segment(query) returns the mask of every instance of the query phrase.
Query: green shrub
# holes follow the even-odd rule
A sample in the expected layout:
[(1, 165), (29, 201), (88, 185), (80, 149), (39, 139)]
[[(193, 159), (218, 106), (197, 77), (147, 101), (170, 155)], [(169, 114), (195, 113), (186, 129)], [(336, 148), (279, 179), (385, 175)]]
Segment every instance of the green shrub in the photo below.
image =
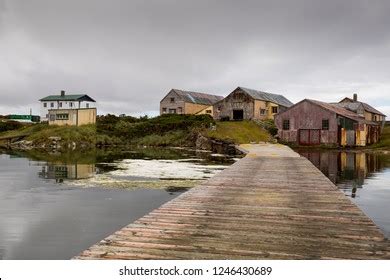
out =
[(12, 130), (16, 130), (21, 128), (25, 126), (25, 125), (19, 122), (13, 121), (0, 121), (0, 132), (3, 132)]
[(215, 122), (210, 115), (184, 115), (168, 114), (152, 118), (143, 117), (139, 119), (129, 118), (131, 119), (120, 118), (110, 115), (106, 116), (97, 123), (97, 132), (113, 136), (129, 139), (141, 138), (150, 135), (158, 135), (162, 136), (166, 133), (174, 131), (190, 131), (193, 127), (202, 128), (206, 128)]
[(262, 127), (269, 132), (269, 134), (273, 136), (277, 135), (278, 131), (278, 129), (275, 124), (274, 120), (270, 119), (266, 119), (268, 120), (262, 120), (261, 123)]

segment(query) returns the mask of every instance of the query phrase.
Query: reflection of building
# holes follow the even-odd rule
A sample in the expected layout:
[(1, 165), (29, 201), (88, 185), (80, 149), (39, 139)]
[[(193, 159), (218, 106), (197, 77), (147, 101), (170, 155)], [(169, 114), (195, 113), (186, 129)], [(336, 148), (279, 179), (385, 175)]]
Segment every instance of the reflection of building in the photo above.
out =
[(92, 177), (95, 172), (96, 172), (95, 165), (93, 164), (56, 164), (50, 163), (42, 167), (42, 169), (39, 173), (39, 177), (46, 179), (54, 179), (58, 182), (62, 182), (65, 179), (71, 180), (80, 179), (84, 179)]
[(367, 153), (344, 152), (330, 151), (297, 151), (303, 156), (307, 158), (332, 181), (340, 187), (352, 189), (352, 194), (358, 188), (362, 187), (365, 179), (371, 176), (375, 172), (379, 171), (382, 167), (377, 154)]

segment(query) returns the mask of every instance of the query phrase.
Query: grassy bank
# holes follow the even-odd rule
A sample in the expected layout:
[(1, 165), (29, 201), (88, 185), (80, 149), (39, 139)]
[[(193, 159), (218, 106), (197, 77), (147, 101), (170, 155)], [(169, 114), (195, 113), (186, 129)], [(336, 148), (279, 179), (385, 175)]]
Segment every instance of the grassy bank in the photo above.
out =
[(260, 142), (270, 141), (271, 137), (269, 133), (258, 125), (258, 124), (252, 121), (241, 121), (237, 122), (216, 122), (216, 130), (211, 130), (206, 133), (207, 136), (211, 138), (224, 140), (233, 142), (237, 144), (241, 144), (255, 142), (257, 143)]
[(379, 142), (371, 146), (370, 147), (374, 148), (390, 150), (390, 125), (386, 125), (384, 128), (384, 129)]
[(53, 148), (53, 138), (60, 138), (60, 146), (65, 149), (71, 147), (83, 148), (98, 147), (131, 145), (154, 146), (194, 146), (197, 138), (199, 134), (217, 140), (221, 140), (238, 144), (264, 141), (268, 141), (272, 138), (267, 131), (254, 122), (250, 121), (232, 122), (215, 122), (209, 115), (165, 115), (153, 118), (141, 117), (142, 118), (125, 117), (123, 118), (112, 115), (98, 116), (96, 125), (87, 125), (78, 127), (72, 126), (50, 126), (46, 124), (26, 124), (16, 129), (0, 132), (0, 140), (9, 137), (16, 137), (17, 140), (23, 139), (31, 143), (36, 148)]
[(18, 138), (22, 138), (27, 141), (31, 141), (37, 146), (44, 146), (49, 144), (52, 142), (51, 137), (57, 137), (61, 138), (62, 144), (72, 144), (73, 142), (81, 144), (81, 142), (83, 146), (95, 146), (96, 140), (96, 129), (95, 125), (87, 125), (78, 127), (70, 126), (49, 126), (46, 124), (30, 124), (22, 126), (20, 129), (5, 131), (7, 132), (0, 133), (0, 141), (7, 138), (11, 137)]

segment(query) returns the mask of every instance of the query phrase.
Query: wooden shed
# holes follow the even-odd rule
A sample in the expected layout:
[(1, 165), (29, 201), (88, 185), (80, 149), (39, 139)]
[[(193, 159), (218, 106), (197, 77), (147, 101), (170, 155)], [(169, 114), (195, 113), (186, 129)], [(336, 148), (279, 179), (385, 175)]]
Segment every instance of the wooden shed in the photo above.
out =
[(376, 143), (379, 139), (380, 127), (377, 123), (366, 120), (357, 114), (339, 106), (315, 100), (305, 99), (291, 107), (285, 111), (275, 116), (275, 123), (278, 128), (278, 138), (284, 142), (294, 143), (301, 145), (318, 145), (357, 146), (365, 146), (368, 144)]
[(269, 93), (241, 87), (238, 87), (222, 100), (214, 104), (214, 118), (221, 120), (254, 120), (273, 119), (278, 112), (282, 112), (294, 104), (282, 95)]
[(213, 105), (224, 98), (221, 96), (211, 94), (180, 90), (178, 89), (171, 89), (168, 93), (160, 102), (160, 114), (206, 114), (213, 115)]

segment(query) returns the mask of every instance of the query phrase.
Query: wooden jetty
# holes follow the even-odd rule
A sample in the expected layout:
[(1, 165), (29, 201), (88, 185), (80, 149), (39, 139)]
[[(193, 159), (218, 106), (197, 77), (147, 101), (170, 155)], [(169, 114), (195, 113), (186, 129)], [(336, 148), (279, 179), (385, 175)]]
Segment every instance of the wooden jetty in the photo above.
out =
[(76, 259), (390, 259), (390, 245), (376, 225), (309, 161), (285, 146), (265, 144), (244, 146), (249, 152), (246, 157), (202, 184), (186, 192), (81, 253)]

